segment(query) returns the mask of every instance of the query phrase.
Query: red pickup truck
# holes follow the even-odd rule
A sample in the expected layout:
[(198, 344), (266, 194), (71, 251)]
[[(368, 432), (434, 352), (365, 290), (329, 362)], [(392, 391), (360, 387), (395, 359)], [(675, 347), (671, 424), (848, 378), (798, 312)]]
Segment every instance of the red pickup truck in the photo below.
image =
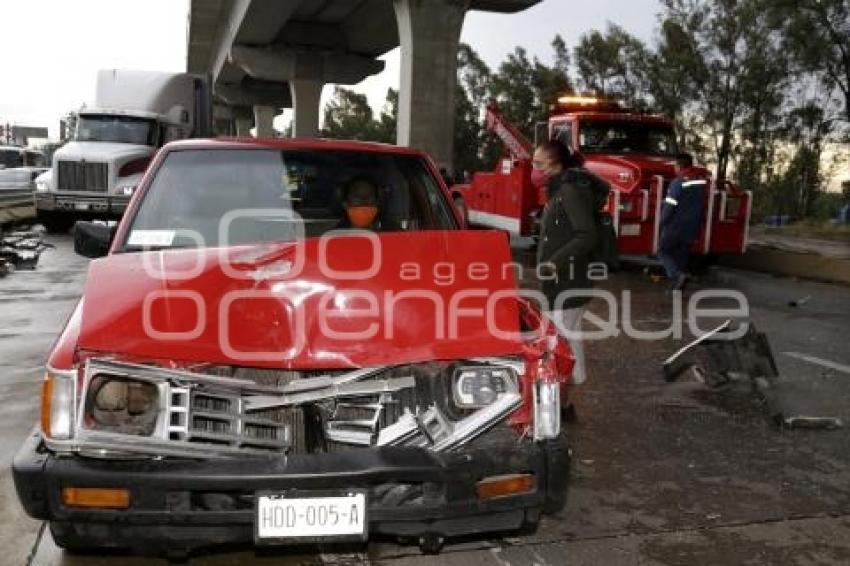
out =
[[(117, 547), (182, 555), (200, 546), (227, 543), (281, 544), (358, 540), (380, 533), (418, 542), (425, 552), (438, 551), (447, 537), (526, 528), (565, 504), (570, 454), (560, 423), (560, 401), (572, 370), (572, 354), (536, 306), (518, 292), (508, 242), (499, 232), (466, 231), (431, 160), (413, 149), (353, 142), (239, 139), (179, 142), (165, 146), (151, 163), (118, 228), (78, 222), (74, 247), (92, 260), (82, 297), (48, 358), (39, 424), (16, 455), (13, 468), (18, 497), (30, 516), (47, 521), (55, 542), (66, 549)], [(354, 182), (371, 185), (379, 215), (368, 229), (354, 229), (346, 219), (350, 187)]]

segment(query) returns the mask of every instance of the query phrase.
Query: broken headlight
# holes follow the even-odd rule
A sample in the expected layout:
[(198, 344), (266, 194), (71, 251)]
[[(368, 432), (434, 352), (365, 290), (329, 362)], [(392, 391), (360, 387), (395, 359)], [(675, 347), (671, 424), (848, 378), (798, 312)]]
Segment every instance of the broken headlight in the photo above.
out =
[(97, 430), (141, 436), (151, 436), (155, 431), (159, 414), (159, 391), (153, 383), (102, 374), (93, 377), (89, 385), (84, 406), (83, 425), (86, 429)]
[(74, 423), (77, 376), (77, 372), (73, 370), (53, 370), (48, 367), (43, 384), (42, 391), (40, 423), (43, 435), (51, 439), (64, 440), (72, 438), (74, 434)]
[(514, 371), (507, 367), (481, 366), (461, 367), (455, 370), (453, 378), (453, 396), (455, 404), (460, 408), (481, 408), (490, 405), (508, 394), (513, 394), (517, 392), (517, 380)]

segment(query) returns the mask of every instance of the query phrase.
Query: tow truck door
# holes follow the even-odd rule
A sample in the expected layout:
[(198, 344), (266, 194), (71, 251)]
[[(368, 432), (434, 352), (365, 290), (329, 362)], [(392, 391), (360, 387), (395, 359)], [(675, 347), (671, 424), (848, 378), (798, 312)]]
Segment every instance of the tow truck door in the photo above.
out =
[(692, 253), (701, 254), (743, 254), (746, 249), (752, 204), (752, 191), (742, 191), (729, 184), (720, 185), (713, 179), (710, 183), (703, 210), (703, 221), (699, 236), (691, 249)]
[(711, 183), (712, 190), (711, 194), (714, 202), (708, 204), (712, 214), (711, 223), (707, 225), (707, 240), (703, 253), (722, 254), (743, 254), (746, 250), (749, 224), (752, 206), (752, 192), (741, 190), (731, 184), (719, 185)]

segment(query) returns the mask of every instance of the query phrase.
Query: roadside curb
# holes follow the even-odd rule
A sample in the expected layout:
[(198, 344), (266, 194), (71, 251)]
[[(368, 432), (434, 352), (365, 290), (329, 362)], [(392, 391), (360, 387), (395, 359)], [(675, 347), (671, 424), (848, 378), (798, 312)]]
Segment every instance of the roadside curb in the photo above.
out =
[(756, 245), (749, 248), (744, 255), (723, 255), (719, 260), (719, 264), (724, 266), (779, 275), (846, 285), (850, 285), (850, 259), (831, 257), (810, 253), (801, 253), (775, 249)]

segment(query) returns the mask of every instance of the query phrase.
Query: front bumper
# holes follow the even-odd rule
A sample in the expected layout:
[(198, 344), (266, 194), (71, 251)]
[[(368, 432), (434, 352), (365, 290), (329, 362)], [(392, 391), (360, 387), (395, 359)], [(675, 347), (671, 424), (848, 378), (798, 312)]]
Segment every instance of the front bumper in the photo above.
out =
[(130, 200), (129, 196), (95, 193), (84, 194), (76, 193), (48, 192), (37, 192), (36, 197), (36, 208), (41, 213), (72, 213), (82, 215), (95, 215), (100, 214), (121, 215), (126, 209)]
[[(557, 512), (565, 504), (571, 456), (564, 436), (542, 443), (520, 441), (507, 429), (495, 429), (462, 450), (440, 453), (409, 447), (360, 448), (338, 453), (205, 461), (175, 460), (103, 460), (72, 456), (56, 456), (45, 448), (39, 431), (33, 431), (14, 459), (13, 474), (18, 496), (27, 513), (34, 518), (51, 521), (55, 528), (70, 530), (93, 545), (142, 549), (148, 545), (177, 546), (184, 550), (224, 543), (246, 543), (254, 541), (254, 494), (259, 491), (322, 490), (361, 488), (368, 492), (369, 533), (408, 537), (436, 536), (449, 537), (515, 529), (537, 521), (541, 512)], [(60, 490), (66, 486), (128, 488), (131, 493), (131, 508), (122, 511), (68, 508), (61, 503)], [(534, 492), (480, 501), (474, 487), (481, 478), (515, 473), (533, 473), (537, 480)]]

